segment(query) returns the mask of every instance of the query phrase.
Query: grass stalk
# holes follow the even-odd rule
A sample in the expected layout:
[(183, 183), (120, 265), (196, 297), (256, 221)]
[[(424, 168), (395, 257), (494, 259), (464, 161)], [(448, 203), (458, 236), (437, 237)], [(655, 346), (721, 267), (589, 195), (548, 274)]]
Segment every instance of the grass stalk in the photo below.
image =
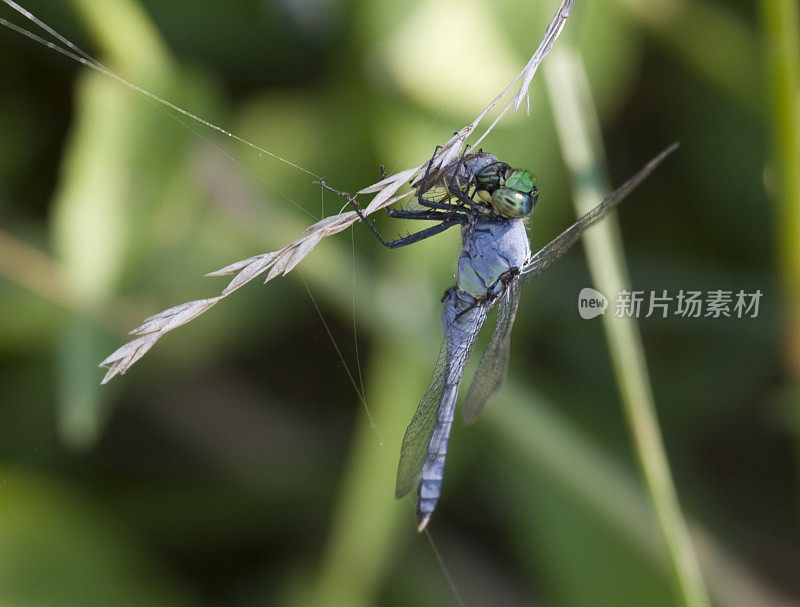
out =
[(760, 5), (762, 33), (766, 64), (768, 104), (770, 110), (772, 147), (768, 186), (776, 204), (776, 238), (783, 293), (784, 321), (787, 325), (785, 347), (786, 367), (795, 386), (798, 436), (800, 436), (800, 24), (800, 10), (795, 0), (761, 0)]
[[(641, 338), (635, 320), (631, 318), (617, 318), (612, 312), (603, 317), (604, 326), (626, 417), (637, 458), (665, 544), (680, 603), (686, 607), (706, 607), (710, 604), (698, 563), (678, 501), (659, 428)], [(597, 204), (608, 189), (599, 125), (581, 58), (575, 51), (563, 44), (551, 56), (544, 71), (563, 157), (571, 175), (573, 197), (578, 215), (585, 213)], [(599, 290), (612, 298), (621, 290), (630, 290), (618, 226), (614, 217), (609, 217), (584, 237), (584, 243), (593, 280)]]

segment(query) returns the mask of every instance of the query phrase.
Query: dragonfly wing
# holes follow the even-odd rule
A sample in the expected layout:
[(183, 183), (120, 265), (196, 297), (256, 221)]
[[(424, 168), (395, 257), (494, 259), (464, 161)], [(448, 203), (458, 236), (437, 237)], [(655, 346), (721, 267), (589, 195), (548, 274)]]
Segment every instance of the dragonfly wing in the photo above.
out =
[(412, 489), (417, 488), (417, 506), (416, 511), (418, 530), (422, 531), (428, 522), (440, 498), (449, 439), (459, 387), (465, 366), (491, 306), (454, 287), (445, 292), (442, 319), (444, 343), (428, 389), (422, 399), (404, 437), (397, 474), (396, 497), (400, 498)]
[(447, 344), (443, 343), (429, 386), (422, 399), (406, 431), (403, 439), (396, 481), (396, 498), (401, 498), (418, 485), (428, 452), (428, 447), (437, 419), (437, 411), (443, 395), (445, 373), (447, 368), (446, 361)]
[(467, 423), (473, 423), (482, 409), (497, 392), (501, 387), (506, 375), (510, 354), (510, 337), (519, 302), (520, 292), (520, 281), (516, 280), (508, 284), (499, 306), (496, 326), (488, 346), (481, 359), (467, 394), (465, 404), (462, 411), (462, 418)]
[(454, 287), (445, 294), (443, 316), (444, 341), (429, 385), (404, 435), (396, 479), (396, 498), (400, 498), (419, 485), (425, 468), (431, 466), (437, 455), (444, 457), (460, 381), (465, 367), (489, 310), (487, 305), (476, 305), (474, 299), (461, 300)]
[(638, 172), (626, 182), (602, 201), (599, 205), (584, 215), (557, 237), (534, 255), (521, 271), (522, 279), (527, 280), (542, 273), (582, 236), (587, 229), (601, 219), (628, 195), (634, 189), (670, 154), (678, 147), (678, 143), (673, 143), (650, 161)]

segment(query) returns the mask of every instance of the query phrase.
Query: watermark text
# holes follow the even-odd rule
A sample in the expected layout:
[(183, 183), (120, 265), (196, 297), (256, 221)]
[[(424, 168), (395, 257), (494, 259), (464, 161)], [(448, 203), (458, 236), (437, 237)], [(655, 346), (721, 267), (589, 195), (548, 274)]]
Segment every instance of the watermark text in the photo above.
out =
[[(658, 318), (676, 317), (687, 318), (757, 318), (759, 313), (759, 304), (763, 294), (760, 289), (752, 292), (725, 290), (692, 291), (682, 289), (676, 292), (664, 290), (658, 291), (630, 291), (624, 290), (616, 293), (614, 315), (618, 317), (641, 318), (649, 318), (654, 316)], [(580, 316), (585, 319), (591, 319), (605, 313), (609, 305), (608, 299), (600, 292), (588, 287), (581, 290), (578, 296), (578, 308)]]

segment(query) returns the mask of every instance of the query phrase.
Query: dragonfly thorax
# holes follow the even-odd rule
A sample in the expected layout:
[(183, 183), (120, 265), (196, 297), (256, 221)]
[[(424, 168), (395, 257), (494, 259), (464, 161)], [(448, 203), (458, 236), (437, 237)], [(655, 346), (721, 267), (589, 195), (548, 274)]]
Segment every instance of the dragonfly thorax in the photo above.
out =
[(460, 290), (479, 300), (490, 301), (501, 295), (505, 287), (502, 279), (509, 271), (521, 269), (530, 257), (530, 248), (524, 223), (519, 220), (509, 220), (496, 217), (480, 217), (462, 229), (462, 250), (458, 263), (457, 285)]

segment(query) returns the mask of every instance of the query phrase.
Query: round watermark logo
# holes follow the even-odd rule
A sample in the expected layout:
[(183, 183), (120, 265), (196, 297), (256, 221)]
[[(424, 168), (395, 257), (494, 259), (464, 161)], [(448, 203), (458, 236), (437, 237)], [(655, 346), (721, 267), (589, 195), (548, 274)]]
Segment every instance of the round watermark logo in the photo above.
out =
[(579, 292), (578, 299), (578, 311), (581, 318), (589, 320), (605, 313), (608, 306), (608, 300), (601, 292), (589, 287), (585, 287)]

